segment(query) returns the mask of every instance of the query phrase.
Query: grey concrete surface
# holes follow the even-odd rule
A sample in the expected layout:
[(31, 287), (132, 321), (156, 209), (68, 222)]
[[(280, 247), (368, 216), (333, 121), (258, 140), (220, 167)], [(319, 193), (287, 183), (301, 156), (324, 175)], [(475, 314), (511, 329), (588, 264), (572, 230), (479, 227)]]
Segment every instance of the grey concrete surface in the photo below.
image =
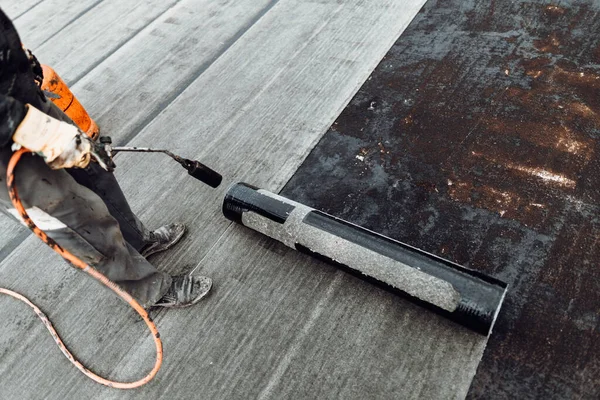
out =
[(4, 1), (0, 4), (3, 10), (12, 20), (16, 19), (34, 7), (39, 4), (45, 0), (20, 0), (18, 1)]
[[(29, 230), (15, 221), (11, 218), (5, 215), (0, 213), (0, 260), (4, 259), (11, 252), (29, 235)], [(4, 184), (4, 179), (0, 183), (0, 184)]]
[[(32, 48), (38, 58), (44, 63), (53, 67), (68, 84), (73, 84), (93, 69), (143, 30), (160, 24), (160, 20), (154, 25), (150, 24), (161, 16), (170, 8), (174, 6), (182, 0), (140, 0), (132, 1), (104, 0), (91, 10), (80, 16), (76, 22), (65, 26), (41, 45), (34, 47), (30, 45), (27, 29), (22, 36), (25, 43)], [(26, 24), (17, 19), (16, 24), (19, 29), (22, 25), (26, 30)]]
[[(382, 1), (222, 1), (182, 0), (144, 25), (135, 25), (132, 37), (124, 16), (103, 48), (101, 30), (90, 27), (90, 40), (68, 45), (50, 41), (69, 31), (85, 34), (80, 21), (94, 21), (94, 10), (110, 0), (104, 0), (57, 30), (58, 21), (26, 30), (42, 54), (53, 49), (65, 59), (89, 45), (107, 51), (88, 64), (63, 64), (76, 94), (107, 133), (123, 143), (168, 148), (189, 158), (197, 158), (223, 173), (224, 185), (214, 191), (193, 180), (170, 160), (158, 155), (118, 155), (117, 174), (132, 206), (151, 227), (177, 220), (187, 223), (191, 233), (173, 251), (151, 260), (171, 273), (190, 270), (213, 277), (215, 283), (212, 295), (191, 309), (158, 313), (155, 317), (165, 345), (165, 363), (156, 380), (138, 391), (119, 392), (88, 381), (63, 358), (42, 326), (24, 306), (4, 297), (0, 302), (0, 372), (0, 391), (19, 398), (295, 398), (464, 398), (486, 343), (486, 339), (255, 234), (232, 225), (220, 215), (220, 202), (228, 184), (244, 179), (273, 191), (280, 190), (421, 7), (423, 1), (390, 0)], [(73, 270), (31, 236), (0, 264), (0, 284), (28, 295), (46, 311), (73, 351), (92, 369), (116, 379), (134, 379), (153, 363), (153, 345), (143, 326), (126, 306), (91, 280)], [(107, 6), (100, 16), (114, 16)], [(97, 19), (96, 24), (110, 25), (110, 21)], [(16, 22), (29, 21), (27, 12)]]
[[(17, 16), (18, 12), (12, 14), (11, 7), (7, 8), (6, 12), (9, 17), (14, 19), (14, 23), (18, 30), (25, 44), (30, 48), (36, 48), (53, 37), (57, 33), (72, 23), (76, 23), (80, 16), (91, 10), (103, 0), (81, 0), (74, 2), (66, 2), (63, 0), (45, 0), (35, 4), (29, 9), (22, 7), (17, 8), (25, 12)], [(4, 10), (4, 3), (20, 3), (22, 0), (8, 0), (0, 4)], [(96, 22), (105, 24), (109, 21), (98, 21)], [(26, 2), (34, 3), (28, 0)]]

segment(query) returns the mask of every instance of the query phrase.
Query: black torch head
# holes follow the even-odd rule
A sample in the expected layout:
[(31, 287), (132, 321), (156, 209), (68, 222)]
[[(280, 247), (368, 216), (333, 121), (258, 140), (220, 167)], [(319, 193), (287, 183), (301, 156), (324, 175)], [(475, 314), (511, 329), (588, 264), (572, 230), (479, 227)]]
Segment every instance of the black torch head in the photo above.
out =
[(186, 159), (182, 164), (188, 171), (188, 174), (195, 178), (212, 187), (216, 188), (220, 185), (222, 181), (222, 177), (220, 174), (201, 163), (199, 161)]

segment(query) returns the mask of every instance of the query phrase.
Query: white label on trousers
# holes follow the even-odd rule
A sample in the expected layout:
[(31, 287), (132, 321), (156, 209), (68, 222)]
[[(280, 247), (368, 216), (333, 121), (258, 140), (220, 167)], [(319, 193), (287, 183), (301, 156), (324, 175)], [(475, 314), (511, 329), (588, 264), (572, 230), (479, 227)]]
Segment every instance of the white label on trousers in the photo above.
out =
[[(67, 228), (67, 226), (59, 220), (42, 210), (37, 207), (33, 207), (25, 210), (31, 219), (41, 230), (45, 231), (49, 231)], [(25, 225), (26, 225), (16, 209), (12, 208), (7, 211), (14, 216)]]

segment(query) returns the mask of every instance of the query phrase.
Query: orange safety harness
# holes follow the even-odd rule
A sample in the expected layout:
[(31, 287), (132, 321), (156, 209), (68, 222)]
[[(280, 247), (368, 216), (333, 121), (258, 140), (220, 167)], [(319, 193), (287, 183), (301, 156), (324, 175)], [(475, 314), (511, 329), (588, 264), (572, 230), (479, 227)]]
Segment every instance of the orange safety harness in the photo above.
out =
[(30, 151), (22, 148), (14, 153), (9, 162), (7, 170), (7, 184), (10, 197), (13, 204), (22, 219), (35, 235), (74, 266), (84, 271), (112, 290), (127, 303), (142, 317), (152, 334), (156, 347), (156, 360), (153, 368), (145, 377), (133, 382), (116, 382), (102, 377), (94, 373), (81, 364), (69, 351), (45, 314), (34, 304), (24, 296), (8, 289), (0, 288), (0, 292), (22, 301), (31, 307), (49, 331), (59, 348), (71, 363), (84, 374), (94, 381), (113, 388), (126, 389), (138, 388), (153, 379), (161, 366), (163, 357), (162, 343), (156, 326), (144, 308), (130, 295), (105, 276), (63, 248), (39, 228), (35, 224), (28, 215), (20, 200), (16, 186), (14, 171), (22, 155)]

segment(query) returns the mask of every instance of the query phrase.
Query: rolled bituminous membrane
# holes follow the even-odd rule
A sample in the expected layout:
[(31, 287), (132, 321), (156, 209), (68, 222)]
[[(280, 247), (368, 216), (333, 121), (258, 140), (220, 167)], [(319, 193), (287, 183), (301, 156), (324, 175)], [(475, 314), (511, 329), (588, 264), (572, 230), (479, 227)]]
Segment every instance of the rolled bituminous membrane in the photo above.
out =
[(237, 183), (229, 189), (224, 199), (223, 212), (227, 218), (281, 242), (287, 246), (336, 266), (356, 276), (409, 299), (475, 331), (485, 335), (490, 333), (507, 290), (507, 285), (498, 280), (348, 222), (275, 194), (244, 183)]

